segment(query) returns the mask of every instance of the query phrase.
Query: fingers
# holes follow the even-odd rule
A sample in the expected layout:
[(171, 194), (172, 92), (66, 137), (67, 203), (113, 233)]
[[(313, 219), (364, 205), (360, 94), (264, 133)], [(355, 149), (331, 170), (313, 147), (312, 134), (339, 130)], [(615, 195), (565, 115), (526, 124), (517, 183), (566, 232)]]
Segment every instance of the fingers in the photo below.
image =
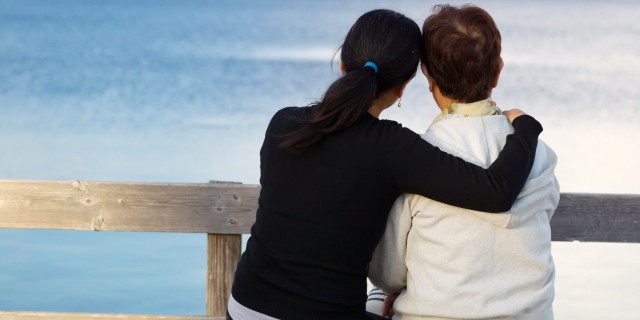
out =
[(383, 312), (383, 316), (390, 317), (394, 316), (393, 305), (397, 297), (398, 299), (399, 293), (394, 293), (396, 294), (391, 294), (386, 297), (384, 301), (382, 310)]
[(519, 109), (509, 109), (511, 110), (507, 110), (503, 111), (503, 114), (506, 116), (509, 123), (513, 123), (514, 120), (518, 117), (526, 114), (525, 112)]

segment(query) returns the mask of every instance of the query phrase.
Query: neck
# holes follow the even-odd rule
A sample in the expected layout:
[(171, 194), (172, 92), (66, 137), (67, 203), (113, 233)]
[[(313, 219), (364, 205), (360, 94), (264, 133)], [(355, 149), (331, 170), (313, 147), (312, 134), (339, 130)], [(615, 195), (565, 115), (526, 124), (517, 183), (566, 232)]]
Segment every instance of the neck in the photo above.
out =
[[(442, 111), (448, 108), (455, 103), (464, 103), (464, 102), (444, 96), (441, 92), (438, 86), (434, 86), (433, 93), (433, 97), (440, 110)], [(488, 98), (492, 95), (490, 95), (486, 98)]]
[(453, 104), (455, 103), (459, 103), (459, 101), (448, 97), (443, 95), (440, 90), (438, 86), (434, 86), (433, 93), (432, 91), (433, 97), (440, 110), (444, 110), (448, 108)]
[(368, 113), (377, 118), (379, 118), (380, 115), (383, 110), (387, 108), (385, 107), (383, 107), (374, 103), (368, 110)]
[(375, 117), (379, 119), (380, 113), (389, 107), (397, 101), (398, 97), (390, 92), (381, 95), (373, 101), (372, 105), (369, 107), (368, 112)]

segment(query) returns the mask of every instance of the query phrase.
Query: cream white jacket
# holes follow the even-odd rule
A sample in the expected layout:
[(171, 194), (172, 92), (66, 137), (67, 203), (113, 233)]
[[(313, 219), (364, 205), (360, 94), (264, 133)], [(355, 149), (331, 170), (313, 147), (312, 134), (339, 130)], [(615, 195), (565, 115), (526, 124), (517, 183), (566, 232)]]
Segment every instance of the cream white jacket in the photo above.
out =
[[(395, 319), (553, 319), (552, 304), (554, 296), (554, 265), (551, 254), (551, 236), (549, 222), (559, 200), (559, 187), (554, 171), (557, 161), (555, 153), (543, 142), (539, 140), (535, 160), (528, 180), (510, 212), (498, 214), (479, 212), (446, 205), (418, 195), (406, 194), (399, 197), (391, 210), (386, 231), (374, 253), (369, 272), (371, 282), (388, 293), (401, 292), (394, 305)], [(486, 168), (496, 159), (513, 129), (504, 116), (494, 116), (450, 118), (433, 123), (422, 137), (447, 152)]]

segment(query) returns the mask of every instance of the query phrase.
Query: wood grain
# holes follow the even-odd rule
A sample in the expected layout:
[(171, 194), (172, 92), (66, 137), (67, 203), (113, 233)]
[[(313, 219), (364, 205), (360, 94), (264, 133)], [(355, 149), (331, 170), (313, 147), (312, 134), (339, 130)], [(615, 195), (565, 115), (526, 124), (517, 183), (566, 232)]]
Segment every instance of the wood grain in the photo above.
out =
[(640, 243), (640, 195), (596, 194), (562, 193), (558, 207), (551, 221), (552, 241), (579, 241), (602, 242), (627, 242)]
[(258, 186), (235, 184), (157, 184), (68, 181), (14, 181), (0, 180), (0, 228), (89, 230), (98, 231), (186, 232), (191, 233), (238, 234), (248, 233), (254, 220), (259, 190)]
[[(0, 180), (0, 228), (114, 231), (187, 232), (215, 234), (248, 234), (254, 221), (260, 187), (256, 185), (246, 185), (234, 183), (184, 184), (120, 183), (71, 181), (14, 181)], [(552, 222), (553, 241), (640, 242), (640, 195), (594, 194), (563, 193)]]
[(236, 268), (241, 255), (241, 235), (222, 235), (208, 234), (207, 282), (206, 291), (206, 316), (221, 316), (226, 315), (227, 305), (228, 299), (230, 295)]

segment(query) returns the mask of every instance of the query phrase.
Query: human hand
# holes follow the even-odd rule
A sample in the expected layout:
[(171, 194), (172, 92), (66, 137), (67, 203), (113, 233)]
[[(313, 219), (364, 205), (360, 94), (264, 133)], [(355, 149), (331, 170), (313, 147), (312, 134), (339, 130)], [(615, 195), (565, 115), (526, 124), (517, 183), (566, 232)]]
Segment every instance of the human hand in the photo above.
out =
[(503, 114), (506, 116), (509, 123), (513, 123), (514, 120), (518, 117), (522, 115), (526, 115), (527, 114), (523, 111), (519, 109), (509, 109), (511, 110), (507, 110), (503, 111)]
[(399, 295), (399, 293), (393, 293), (395, 294), (390, 294), (385, 298), (382, 309), (382, 314), (383, 316), (391, 318), (394, 314), (393, 307), (393, 305), (395, 301)]

